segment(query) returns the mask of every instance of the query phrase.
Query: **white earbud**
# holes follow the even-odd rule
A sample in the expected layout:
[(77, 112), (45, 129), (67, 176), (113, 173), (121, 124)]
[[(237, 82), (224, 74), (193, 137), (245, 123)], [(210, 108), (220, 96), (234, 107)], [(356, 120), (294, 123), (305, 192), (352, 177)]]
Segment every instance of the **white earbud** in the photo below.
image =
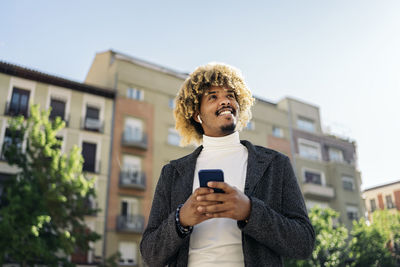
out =
[(202, 123), (202, 121), (199, 114), (197, 117), (200, 123), (201, 125)]

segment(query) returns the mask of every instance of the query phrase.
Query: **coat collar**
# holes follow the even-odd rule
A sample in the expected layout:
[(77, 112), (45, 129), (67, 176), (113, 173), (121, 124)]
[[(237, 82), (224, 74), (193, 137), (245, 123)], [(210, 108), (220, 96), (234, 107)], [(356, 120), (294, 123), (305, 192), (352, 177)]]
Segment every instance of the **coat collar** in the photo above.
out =
[(241, 143), (247, 147), (248, 153), (248, 161), (246, 175), (245, 189), (244, 190), (245, 194), (250, 195), (266, 171), (275, 155), (271, 150), (263, 148), (258, 150), (253, 144), (246, 140), (242, 140)]
[[(252, 144), (248, 141), (244, 140), (241, 140), (241, 144), (242, 144), (247, 148), (248, 152), (248, 161), (246, 173), (246, 177), (245, 188), (244, 192), (247, 194), (251, 194), (258, 182), (262, 177), (272, 160), (275, 155), (272, 150), (264, 149), (258, 149)], [(199, 155), (203, 148), (203, 146), (199, 146), (195, 151), (188, 155), (182, 158), (175, 160), (171, 161), (171, 164), (175, 167), (182, 179), (183, 184), (182, 184), (184, 192), (183, 196), (187, 199), (192, 193), (194, 172), (195, 170), (197, 159)]]

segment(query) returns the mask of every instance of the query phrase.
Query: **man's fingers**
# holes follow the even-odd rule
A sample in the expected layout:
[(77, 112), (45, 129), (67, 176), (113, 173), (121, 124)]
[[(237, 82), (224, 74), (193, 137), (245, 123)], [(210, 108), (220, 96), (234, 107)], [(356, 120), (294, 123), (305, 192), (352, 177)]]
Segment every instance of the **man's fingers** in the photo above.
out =
[(219, 204), (221, 203), (217, 201), (199, 201), (201, 202), (197, 202), (196, 204), (199, 208), (199, 206), (205, 206), (203, 207), (207, 206)]
[(204, 195), (209, 194), (214, 192), (214, 190), (212, 188), (200, 187), (196, 189), (193, 194), (196, 197), (202, 195)]
[(198, 206), (197, 210), (202, 213), (214, 213), (223, 212), (229, 209), (226, 206), (226, 204), (220, 203), (219, 204), (204, 206)]
[(226, 195), (222, 193), (213, 193), (215, 194), (211, 194), (201, 195), (197, 196), (196, 199), (198, 201), (209, 201), (222, 202), (226, 200)]
[(208, 181), (207, 186), (214, 188), (218, 188), (221, 189), (226, 193), (230, 193), (234, 191), (235, 191), (234, 187), (233, 187), (228, 184), (224, 182), (209, 182)]

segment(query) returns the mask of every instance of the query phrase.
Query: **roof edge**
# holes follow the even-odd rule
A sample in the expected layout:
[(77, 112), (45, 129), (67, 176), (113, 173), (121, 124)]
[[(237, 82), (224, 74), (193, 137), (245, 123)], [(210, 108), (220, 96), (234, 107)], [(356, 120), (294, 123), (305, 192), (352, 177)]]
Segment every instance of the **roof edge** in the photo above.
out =
[(166, 67), (135, 57), (113, 50), (109, 50), (112, 54), (116, 56), (117, 59), (125, 60), (146, 68), (151, 69), (167, 74), (171, 75), (184, 80), (189, 76), (189, 73), (182, 72), (174, 70), (171, 68)]
[(39, 82), (50, 84), (56, 86), (62, 87), (91, 94), (99, 95), (108, 98), (115, 98), (116, 93), (113, 89), (96, 86), (78, 82), (64, 78), (58, 76), (52, 75), (28, 68), (6, 62), (0, 60), (0, 73), (18, 77)]

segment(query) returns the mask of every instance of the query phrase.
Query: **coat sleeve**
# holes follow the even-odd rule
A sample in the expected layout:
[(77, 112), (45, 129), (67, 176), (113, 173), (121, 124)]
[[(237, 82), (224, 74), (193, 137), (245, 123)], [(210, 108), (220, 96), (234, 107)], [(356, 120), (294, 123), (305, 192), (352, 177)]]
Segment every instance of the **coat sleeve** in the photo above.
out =
[(175, 219), (175, 210), (171, 212), (171, 200), (168, 188), (171, 185), (169, 181), (172, 176), (172, 168), (169, 164), (163, 167), (156, 189), (147, 227), (142, 237), (140, 248), (142, 256), (147, 265), (152, 266), (165, 266), (176, 257), (179, 249), (185, 242), (188, 237), (182, 238), (179, 236), (176, 230)]
[(313, 251), (315, 239), (315, 232), (308, 217), (302, 194), (299, 187), (289, 159), (285, 156), (278, 156), (272, 168), (272, 176), (268, 176), (269, 179), (282, 179), (281, 186), (281, 209), (279, 212), (271, 208), (266, 202), (251, 195), (249, 197), (251, 201), (251, 212), (247, 224), (238, 223), (244, 234), (249, 236), (253, 239), (269, 248), (284, 257), (295, 258), (308, 258)]

